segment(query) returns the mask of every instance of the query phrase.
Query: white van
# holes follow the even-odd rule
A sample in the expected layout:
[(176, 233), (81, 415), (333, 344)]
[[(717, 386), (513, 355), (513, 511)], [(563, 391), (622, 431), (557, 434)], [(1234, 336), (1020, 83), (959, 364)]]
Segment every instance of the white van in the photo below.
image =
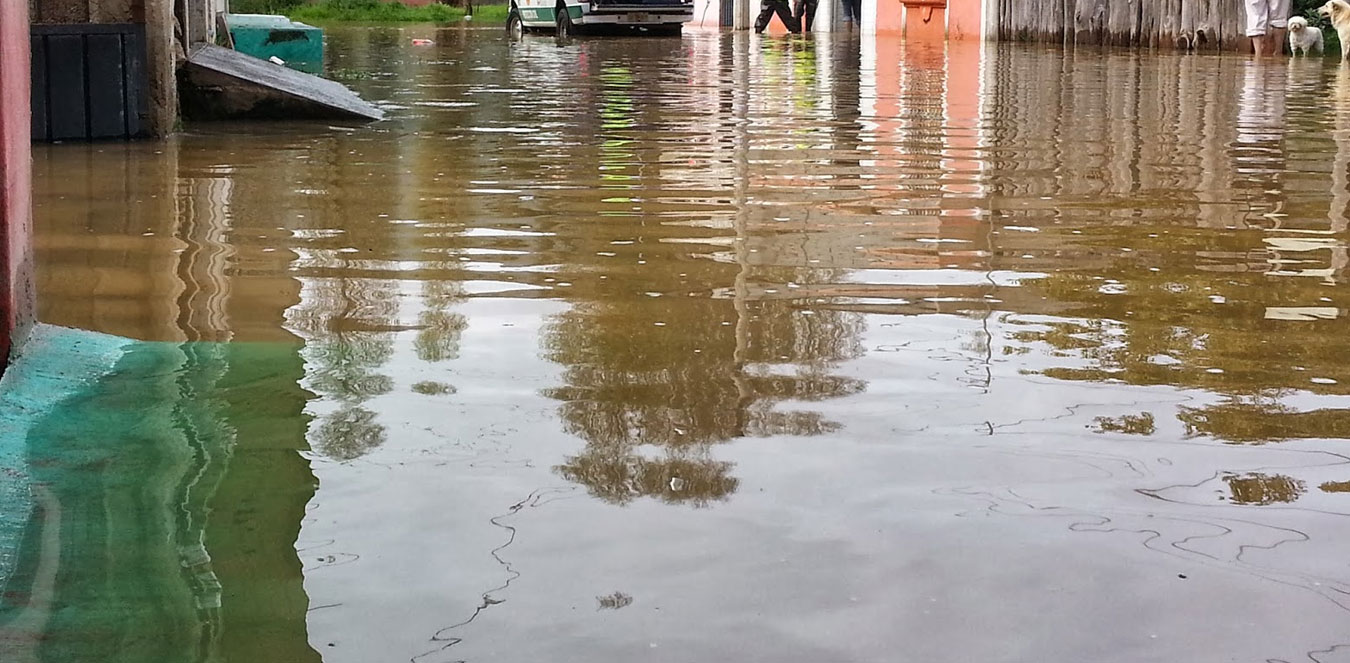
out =
[(512, 0), (507, 21), (508, 34), (514, 38), (526, 31), (547, 31), (564, 38), (579, 34), (593, 32), (617, 32), (626, 31), (659, 35), (678, 35), (684, 23), (693, 19), (693, 0)]

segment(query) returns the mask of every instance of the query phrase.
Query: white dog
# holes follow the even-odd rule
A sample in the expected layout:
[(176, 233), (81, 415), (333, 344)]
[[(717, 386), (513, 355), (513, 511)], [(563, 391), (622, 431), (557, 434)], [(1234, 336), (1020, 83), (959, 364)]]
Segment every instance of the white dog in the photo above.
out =
[(1320, 55), (1323, 51), (1323, 36), (1319, 27), (1309, 25), (1306, 19), (1302, 17), (1296, 16), (1288, 19), (1288, 39), (1291, 53), (1297, 55), (1301, 54), (1307, 57), (1312, 51)]
[(1331, 0), (1318, 9), (1319, 15), (1329, 17), (1332, 25), (1336, 30), (1340, 39), (1342, 54), (1342, 61), (1350, 59), (1350, 4), (1343, 0)]

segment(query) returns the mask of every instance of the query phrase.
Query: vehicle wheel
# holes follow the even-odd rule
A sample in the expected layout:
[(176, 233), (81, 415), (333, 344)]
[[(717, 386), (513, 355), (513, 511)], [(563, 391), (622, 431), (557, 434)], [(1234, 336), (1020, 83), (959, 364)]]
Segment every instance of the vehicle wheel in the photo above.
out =
[(524, 31), (523, 23), (518, 10), (513, 6), (509, 12), (506, 24), (506, 31), (509, 40), (519, 40), (523, 37)]
[(575, 27), (565, 5), (560, 5), (556, 17), (556, 35), (558, 39), (568, 39), (575, 35)]
[(682, 33), (682, 25), (678, 24), (673, 25), (665, 25), (649, 28), (649, 33), (656, 36), (673, 37), (679, 37)]

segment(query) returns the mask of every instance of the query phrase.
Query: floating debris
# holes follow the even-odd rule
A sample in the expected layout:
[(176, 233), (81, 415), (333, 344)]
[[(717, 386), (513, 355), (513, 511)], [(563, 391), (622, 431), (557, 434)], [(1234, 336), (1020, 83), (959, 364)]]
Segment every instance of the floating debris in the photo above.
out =
[(443, 395), (456, 393), (457, 389), (453, 386), (448, 384), (431, 381), (422, 381), (412, 385), (412, 390), (417, 393), (425, 395)]
[(596, 597), (597, 601), (599, 605), (597, 610), (618, 610), (633, 604), (633, 597), (617, 591), (610, 595)]

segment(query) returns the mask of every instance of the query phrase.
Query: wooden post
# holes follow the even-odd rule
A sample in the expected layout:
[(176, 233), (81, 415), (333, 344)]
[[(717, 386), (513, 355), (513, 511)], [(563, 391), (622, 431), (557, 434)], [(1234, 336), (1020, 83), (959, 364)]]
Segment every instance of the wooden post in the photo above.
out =
[(31, 253), (30, 50), (27, 2), (0, 2), (0, 370), (7, 364), (11, 351), (20, 345), (32, 323), (34, 314)]

